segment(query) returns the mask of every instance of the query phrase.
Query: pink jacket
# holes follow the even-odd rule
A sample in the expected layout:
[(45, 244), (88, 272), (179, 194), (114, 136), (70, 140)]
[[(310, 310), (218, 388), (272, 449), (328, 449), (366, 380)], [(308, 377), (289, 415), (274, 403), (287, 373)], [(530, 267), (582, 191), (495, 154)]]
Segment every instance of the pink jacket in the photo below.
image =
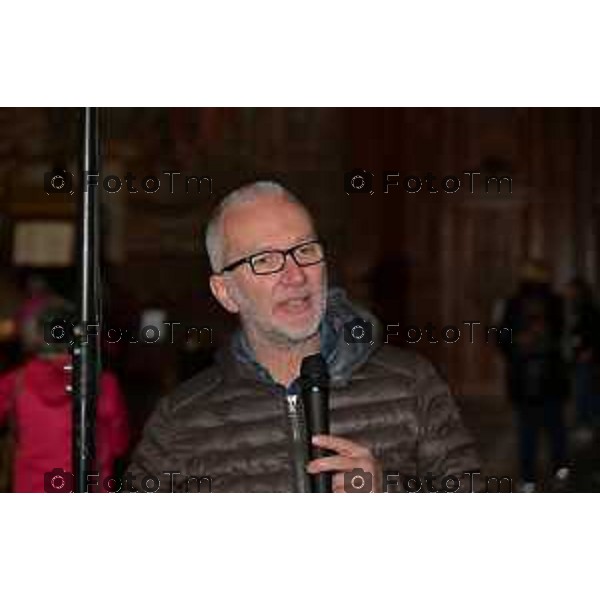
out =
[[(0, 422), (5, 423), (10, 417), (15, 428), (16, 442), (13, 475), (13, 492), (31, 492), (58, 491), (53, 489), (48, 490), (51, 478), (48, 474), (57, 468), (72, 473), (71, 442), (72, 420), (72, 396), (64, 391), (70, 377), (62, 368), (70, 361), (67, 355), (52, 359), (32, 358), (19, 368), (0, 376)], [(100, 391), (97, 402), (96, 453), (100, 484), (111, 472), (115, 459), (125, 454), (128, 443), (128, 432), (126, 408), (117, 380), (111, 373), (105, 372), (100, 377)], [(65, 491), (71, 485), (67, 474)], [(103, 485), (98, 485), (96, 491), (106, 491)]]

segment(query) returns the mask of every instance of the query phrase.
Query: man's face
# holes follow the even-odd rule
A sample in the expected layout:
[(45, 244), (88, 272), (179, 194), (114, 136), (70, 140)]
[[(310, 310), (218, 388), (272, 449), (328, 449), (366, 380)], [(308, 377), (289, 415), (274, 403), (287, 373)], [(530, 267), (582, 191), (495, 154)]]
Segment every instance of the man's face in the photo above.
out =
[[(302, 342), (316, 334), (325, 309), (327, 289), (327, 276), (325, 262), (303, 267), (297, 265), (291, 255), (287, 255), (283, 270), (269, 275), (255, 275), (247, 262), (223, 276), (213, 276), (220, 282), (212, 286), (216, 296), (228, 310), (239, 313), (244, 328), (265, 341), (287, 345)], [(302, 207), (276, 195), (268, 195), (251, 202), (235, 205), (225, 212), (223, 219), (224, 265), (264, 250), (286, 250), (304, 241), (314, 240), (316, 236), (310, 217)]]

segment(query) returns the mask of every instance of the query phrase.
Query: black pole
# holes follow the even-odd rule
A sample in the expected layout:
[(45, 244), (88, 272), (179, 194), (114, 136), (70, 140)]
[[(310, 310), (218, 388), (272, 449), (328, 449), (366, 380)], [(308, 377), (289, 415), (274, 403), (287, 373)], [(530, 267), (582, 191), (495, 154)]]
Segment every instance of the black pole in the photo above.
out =
[(84, 108), (83, 113), (83, 149), (80, 192), (82, 196), (79, 208), (78, 222), (79, 290), (79, 321), (75, 331), (73, 350), (73, 426), (72, 449), (75, 492), (88, 492), (87, 474), (93, 470), (95, 459), (95, 442), (96, 400), (98, 388), (100, 351), (99, 346), (100, 332), (99, 283), (99, 213), (97, 177), (93, 178), (87, 175), (99, 174), (98, 108)]

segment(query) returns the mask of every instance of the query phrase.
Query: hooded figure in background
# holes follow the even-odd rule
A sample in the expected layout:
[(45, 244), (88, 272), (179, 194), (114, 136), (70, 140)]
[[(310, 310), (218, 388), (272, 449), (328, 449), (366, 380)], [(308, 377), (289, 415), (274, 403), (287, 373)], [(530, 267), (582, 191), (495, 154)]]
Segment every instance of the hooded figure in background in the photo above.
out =
[[(44, 324), (59, 318), (72, 323), (74, 314), (71, 306), (63, 301), (52, 300), (24, 321), (21, 336), (28, 357), (22, 365), (0, 377), (0, 425), (9, 423), (13, 435), (12, 492), (72, 492), (72, 397), (65, 389), (70, 377), (64, 368), (70, 362), (69, 343), (48, 343), (44, 341)], [(126, 408), (117, 380), (111, 373), (103, 372), (100, 378), (97, 411), (96, 445), (97, 469), (100, 474), (99, 483), (112, 474), (115, 460), (126, 453), (128, 442), (128, 433)], [(101, 484), (92, 491), (107, 491)], [(65, 471), (63, 475), (56, 477), (58, 470)]]
[(562, 356), (562, 340), (564, 323), (562, 299), (551, 290), (548, 273), (544, 265), (537, 261), (528, 261), (521, 271), (521, 281), (518, 293), (507, 301), (501, 324), (500, 345), (507, 362), (507, 389), (516, 412), (519, 434), (520, 462), (523, 491), (535, 491), (536, 479), (536, 461), (539, 429), (546, 428), (550, 438), (553, 474), (561, 481), (569, 477), (566, 465), (566, 431), (564, 421), (564, 402), (568, 395), (569, 385), (567, 368)]

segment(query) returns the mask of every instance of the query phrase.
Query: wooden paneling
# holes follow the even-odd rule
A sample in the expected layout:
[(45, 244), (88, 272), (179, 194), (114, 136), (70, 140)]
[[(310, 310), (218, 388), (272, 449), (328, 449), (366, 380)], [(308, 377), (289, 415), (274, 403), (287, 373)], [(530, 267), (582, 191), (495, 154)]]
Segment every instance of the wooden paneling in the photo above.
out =
[[(375, 173), (392, 166), (405, 174), (423, 174), (429, 171), (441, 178), (449, 173), (462, 177), (465, 170), (478, 170), (484, 175), (512, 175), (514, 193), (485, 193), (481, 188), (473, 195), (463, 187), (457, 194), (374, 194), (369, 201), (370, 218), (363, 217), (355, 229), (376, 218), (379, 222), (379, 256), (372, 255), (373, 264), (393, 255), (405, 263), (404, 282), (389, 281), (387, 304), (404, 307), (398, 319), (410, 324), (432, 322), (443, 326), (468, 320), (490, 325), (495, 300), (514, 292), (520, 264), (529, 256), (548, 260), (557, 286), (579, 266), (593, 280), (597, 278), (595, 261), (596, 239), (591, 217), (585, 223), (587, 238), (577, 236), (582, 212), (588, 215), (594, 200), (590, 166), (594, 164), (592, 129), (599, 111), (583, 115), (575, 109), (382, 109), (378, 111), (356, 110), (348, 117), (350, 146), (348, 160), (353, 166), (370, 167)], [(492, 344), (432, 344), (425, 342), (417, 344), (417, 349), (432, 358), (447, 373), (453, 385), (473, 394), (501, 390), (501, 372), (498, 356)]]
[[(599, 110), (506, 108), (272, 109), (265, 108), (155, 109), (106, 109), (105, 114), (106, 169), (147, 174), (169, 169), (214, 177), (214, 196), (200, 199), (147, 194), (119, 202), (107, 197), (106, 241), (112, 273), (139, 305), (162, 305), (194, 315), (212, 310), (206, 282), (208, 270), (201, 234), (211, 209), (224, 193), (256, 177), (276, 177), (308, 203), (332, 249), (333, 279), (347, 285), (350, 295), (374, 308), (386, 322), (421, 325), (434, 324), (437, 330), (469, 319), (488, 323), (495, 299), (513, 292), (520, 262), (531, 255), (547, 259), (557, 285), (576, 269), (598, 282), (598, 142)], [(75, 218), (74, 197), (44, 194), (41, 178), (44, 168), (76, 159), (76, 109), (0, 109), (0, 211), (9, 222), (23, 218)], [(431, 344), (425, 341), (417, 347), (447, 373), (453, 385), (474, 393), (499, 388), (499, 370), (493, 349), (472, 344)], [(388, 169), (423, 177), (429, 171), (439, 179), (450, 174), (461, 177), (464, 186), (455, 194), (421, 192), (417, 194), (381, 192), (381, 172)], [(507, 174), (513, 176), (513, 194), (485, 194), (481, 188), (471, 195), (465, 170), (478, 170), (484, 175)], [(374, 195), (346, 195), (343, 188), (343, 171), (359, 166), (375, 173), (376, 189)], [(5, 239), (1, 255), (7, 256)]]

